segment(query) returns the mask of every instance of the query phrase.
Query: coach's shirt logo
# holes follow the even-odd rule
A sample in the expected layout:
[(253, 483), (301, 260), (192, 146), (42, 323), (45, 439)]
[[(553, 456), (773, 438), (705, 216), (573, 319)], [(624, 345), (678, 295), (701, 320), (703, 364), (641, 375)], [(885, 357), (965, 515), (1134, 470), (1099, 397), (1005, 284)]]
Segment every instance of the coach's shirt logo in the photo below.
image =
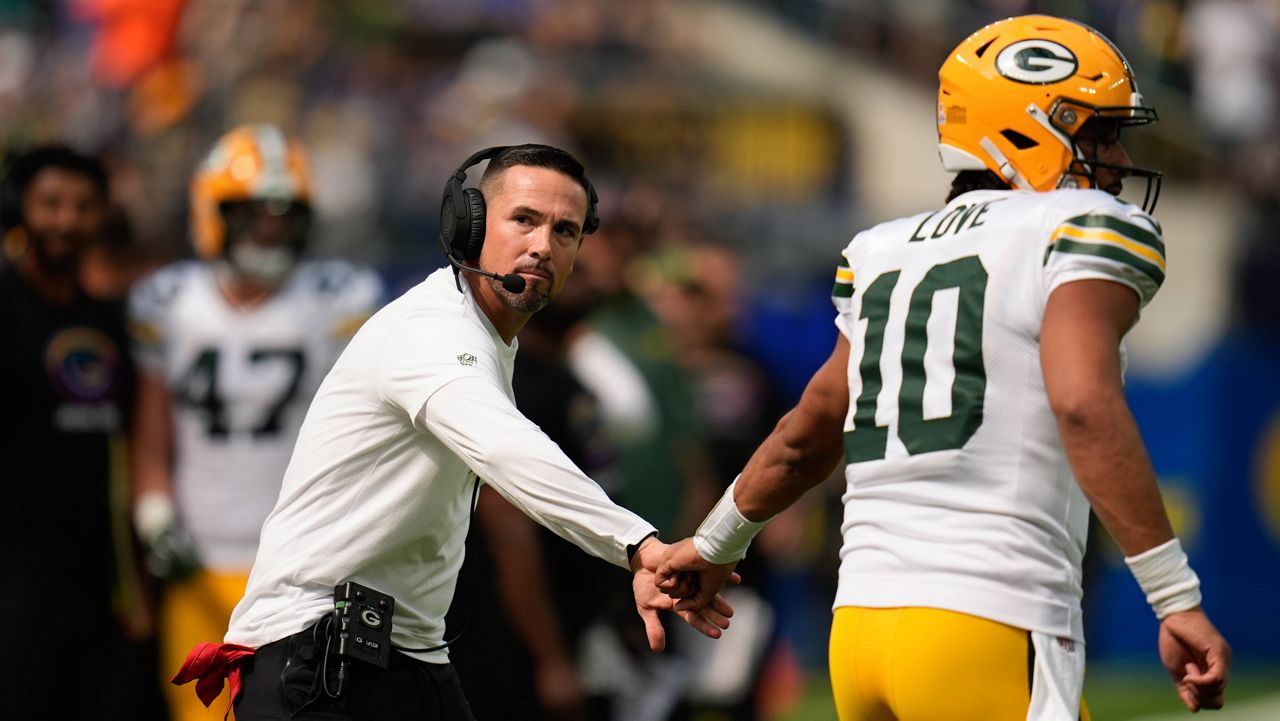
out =
[(468, 353), (458, 354), (457, 359), (462, 366), (473, 366), (477, 364), (477, 359), (475, 355)]
[(1000, 74), (1014, 81), (1027, 84), (1049, 84), (1059, 82), (1072, 76), (1077, 70), (1078, 60), (1071, 50), (1056, 42), (1040, 39), (1030, 39), (1016, 42), (1003, 49), (996, 58), (995, 67)]

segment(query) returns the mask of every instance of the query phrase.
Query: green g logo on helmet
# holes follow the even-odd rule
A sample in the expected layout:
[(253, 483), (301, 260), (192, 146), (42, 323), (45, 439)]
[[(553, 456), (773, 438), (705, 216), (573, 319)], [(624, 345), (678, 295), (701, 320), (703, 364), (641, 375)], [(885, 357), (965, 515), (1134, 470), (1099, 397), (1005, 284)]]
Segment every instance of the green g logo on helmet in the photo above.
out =
[(1009, 45), (1000, 52), (995, 61), (995, 67), (1000, 74), (1013, 81), (1028, 84), (1050, 84), (1059, 82), (1072, 76), (1078, 68), (1078, 61), (1073, 51), (1058, 43), (1041, 39), (1027, 39)]

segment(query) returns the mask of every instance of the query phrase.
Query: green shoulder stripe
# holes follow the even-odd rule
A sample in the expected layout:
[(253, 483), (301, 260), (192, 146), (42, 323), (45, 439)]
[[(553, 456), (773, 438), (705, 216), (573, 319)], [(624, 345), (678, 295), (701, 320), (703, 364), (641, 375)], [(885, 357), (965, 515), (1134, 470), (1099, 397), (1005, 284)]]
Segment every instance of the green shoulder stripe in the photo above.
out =
[(1110, 245), (1077, 242), (1061, 237), (1049, 250), (1054, 251), (1098, 256), (1128, 265), (1140, 271), (1151, 279), (1158, 286), (1162, 284), (1165, 277), (1164, 272), (1156, 265), (1122, 248)]
[(1160, 237), (1154, 233), (1138, 225), (1121, 220), (1111, 216), (1100, 214), (1087, 214), (1068, 219), (1063, 223), (1085, 228), (1102, 228), (1113, 231), (1134, 241), (1150, 247), (1164, 257), (1166, 247)]
[[(839, 258), (837, 271), (836, 274), (837, 280), (834, 285), (832, 293), (833, 298), (848, 298), (853, 296), (852, 274), (848, 260), (842, 253)], [(845, 274), (851, 282), (841, 282), (840, 277)]]

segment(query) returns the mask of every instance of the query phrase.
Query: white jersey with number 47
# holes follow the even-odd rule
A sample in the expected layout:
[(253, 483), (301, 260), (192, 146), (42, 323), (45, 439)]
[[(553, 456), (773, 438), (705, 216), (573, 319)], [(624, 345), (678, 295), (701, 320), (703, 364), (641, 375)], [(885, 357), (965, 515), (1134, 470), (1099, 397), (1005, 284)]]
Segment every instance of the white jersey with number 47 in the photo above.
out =
[(1145, 306), (1164, 280), (1165, 263), (1159, 225), (1141, 210), (1098, 190), (976, 191), (959, 196), (941, 210), (885, 223), (858, 234), (844, 250), (833, 293), (839, 329), (852, 344), (848, 371), (850, 406), (844, 429), (847, 486), (837, 606), (944, 608), (1082, 642), (1081, 567), (1090, 508), (1069, 467), (1045, 390), (1038, 341), (1048, 296), (1057, 286), (1080, 279), (1105, 279), (1131, 287)]
[(165, 267), (141, 280), (130, 295), (130, 326), (138, 362), (145, 371), (163, 379), (171, 393), (174, 456), (172, 478), (179, 514), (206, 566), (223, 571), (246, 571), (253, 563), (262, 522), (273, 507), (304, 416), (316, 389), (354, 332), (377, 309), (384, 289), (375, 272), (343, 261), (302, 261), (282, 287), (260, 305), (246, 309), (231, 308), (219, 291), (213, 265), (198, 261), (183, 261)]

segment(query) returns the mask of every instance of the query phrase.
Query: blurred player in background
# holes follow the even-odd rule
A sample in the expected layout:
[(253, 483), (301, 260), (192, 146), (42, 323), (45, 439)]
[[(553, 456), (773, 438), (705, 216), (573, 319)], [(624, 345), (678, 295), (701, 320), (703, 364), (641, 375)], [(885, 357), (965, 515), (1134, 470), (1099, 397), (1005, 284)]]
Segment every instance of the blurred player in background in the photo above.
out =
[[(130, 328), (140, 365), (137, 420), (132, 429), (135, 470), (134, 520), (154, 574), (167, 580), (160, 611), (161, 665), (166, 681), (198, 641), (221, 636), (244, 590), (257, 548), (261, 524), (275, 503), (301, 422), (316, 388), (354, 332), (378, 307), (384, 290), (376, 273), (343, 261), (305, 259), (312, 215), (305, 149), (272, 125), (247, 125), (223, 135), (194, 175), (190, 190), (192, 234), (198, 258), (163, 267), (138, 283), (130, 297)], [(195, 696), (166, 683), (175, 720), (212, 717)]]
[(5, 465), (0, 489), (0, 565), (3, 569), (0, 634), (0, 692), (6, 718), (114, 718), (128, 715), (113, 696), (111, 668), (71, 678), (67, 654), (110, 659), (121, 633), (113, 614), (111, 596), (115, 575), (109, 494), (113, 472), (121, 468), (118, 451), (131, 404), (133, 376), (120, 304), (92, 299), (79, 282), (82, 252), (101, 235), (108, 210), (108, 176), (99, 161), (64, 146), (41, 146), (13, 158), (5, 175), (0, 220), (5, 250), (0, 272), (0, 461)]
[[(1120, 128), (1154, 122), (1126, 61), (1110, 41), (1082, 24), (1043, 15), (994, 22), (963, 41), (941, 67), (938, 122), (942, 164), (957, 174), (944, 209), (884, 223), (856, 236), (843, 252), (833, 293), (840, 333), (833, 355), (811, 380), (798, 406), (784, 417), (692, 539), (669, 552), (668, 570), (737, 562), (757, 528), (827, 476), (843, 456), (847, 464), (843, 550), (830, 646), (830, 671), (840, 719), (1088, 719), (1082, 700), (1084, 661), (1080, 573), (1090, 504), (1117, 543), (1160, 621), (1159, 654), (1188, 710), (1222, 706), (1231, 650), (1200, 608), (1199, 582), (1170, 526), (1150, 462), (1124, 397), (1122, 340), (1164, 280), (1165, 260), (1160, 225), (1148, 214), (1158, 194), (1159, 173), (1134, 167), (1120, 141)], [(1118, 199), (1125, 177), (1147, 179), (1144, 209)]]

